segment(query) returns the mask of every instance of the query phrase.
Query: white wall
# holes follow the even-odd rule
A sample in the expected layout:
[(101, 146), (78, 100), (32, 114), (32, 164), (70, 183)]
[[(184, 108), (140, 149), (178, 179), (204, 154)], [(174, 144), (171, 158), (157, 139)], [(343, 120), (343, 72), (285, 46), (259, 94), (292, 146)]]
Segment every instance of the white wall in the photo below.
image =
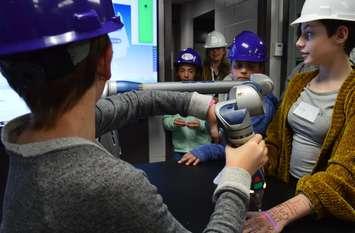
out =
[(257, 32), (257, 20), (258, 4), (258, 0), (215, 0), (215, 29), (223, 33), (226, 39), (229, 44), (233, 41), (234, 37), (242, 31), (247, 30)]

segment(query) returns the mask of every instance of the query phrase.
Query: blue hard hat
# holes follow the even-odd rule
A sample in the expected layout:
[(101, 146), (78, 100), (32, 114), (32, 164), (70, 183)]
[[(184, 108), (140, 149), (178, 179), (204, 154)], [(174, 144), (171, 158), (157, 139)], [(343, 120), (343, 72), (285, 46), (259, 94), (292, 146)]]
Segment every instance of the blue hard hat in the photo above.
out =
[(250, 31), (243, 31), (235, 37), (233, 42), (231, 46), (229, 47), (229, 51), (228, 58), (232, 61), (236, 61), (257, 62), (265, 62), (267, 58), (267, 54), (265, 45), (263, 41), (258, 37), (258, 35)]
[(23, 0), (19, 1), (7, 0), (1, 1), (0, 14), (0, 56), (48, 48), (50, 47), (78, 41), (90, 39), (120, 29), (123, 25), (119, 17), (115, 16), (111, 0), (102, 0), (98, 1), (88, 0), (73, 0), (69, 1), (57, 0)]
[(177, 66), (184, 64), (188, 64), (196, 66), (197, 68), (201, 68), (202, 66), (201, 60), (200, 56), (198, 52), (191, 48), (185, 48), (187, 49), (180, 50), (177, 55), (175, 63), (176, 67)]

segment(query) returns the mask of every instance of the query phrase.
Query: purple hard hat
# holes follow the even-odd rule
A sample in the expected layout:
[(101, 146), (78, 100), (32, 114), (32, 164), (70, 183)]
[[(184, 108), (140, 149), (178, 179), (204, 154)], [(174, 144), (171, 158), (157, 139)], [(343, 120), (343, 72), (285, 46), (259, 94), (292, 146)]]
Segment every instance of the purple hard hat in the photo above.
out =
[(56, 0), (23, 0), (19, 1), (7, 0), (1, 1), (0, 14), (0, 56), (42, 49), (64, 44), (93, 38), (120, 29), (123, 25), (119, 17), (115, 16), (111, 0), (102, 0), (98, 1), (88, 0), (74, 0), (70, 1)]
[(267, 58), (267, 54), (265, 45), (261, 39), (254, 33), (250, 31), (243, 31), (235, 37), (233, 42), (231, 46), (229, 47), (229, 51), (228, 58), (232, 61), (236, 61), (257, 62), (265, 62)]
[(175, 63), (176, 67), (177, 66), (184, 64), (188, 64), (196, 66), (197, 68), (201, 68), (202, 66), (201, 60), (200, 56), (198, 52), (191, 48), (185, 48), (187, 49), (180, 50), (177, 55)]

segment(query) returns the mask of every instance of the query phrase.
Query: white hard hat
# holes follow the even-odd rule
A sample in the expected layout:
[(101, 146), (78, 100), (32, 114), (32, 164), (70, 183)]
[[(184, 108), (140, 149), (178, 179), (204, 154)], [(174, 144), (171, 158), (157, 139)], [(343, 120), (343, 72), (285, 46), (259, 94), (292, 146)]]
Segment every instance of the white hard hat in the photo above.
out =
[(221, 33), (217, 31), (213, 31), (207, 34), (206, 42), (204, 46), (206, 48), (213, 48), (226, 47), (227, 45), (225, 38), (222, 33)]
[(312, 21), (324, 19), (344, 20), (347, 21), (355, 21), (355, 0), (306, 0), (304, 4), (302, 9), (301, 16), (297, 19), (290, 24), (292, 25)]

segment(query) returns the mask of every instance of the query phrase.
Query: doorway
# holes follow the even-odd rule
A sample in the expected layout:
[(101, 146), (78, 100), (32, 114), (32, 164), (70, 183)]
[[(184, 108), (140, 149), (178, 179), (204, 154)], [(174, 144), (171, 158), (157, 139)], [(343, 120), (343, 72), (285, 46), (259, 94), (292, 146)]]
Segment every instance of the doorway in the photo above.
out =
[(205, 58), (205, 51), (204, 46), (206, 39), (208, 33), (214, 30), (215, 15), (215, 11), (213, 10), (194, 18), (193, 23), (193, 43), (194, 49), (198, 51), (201, 56), (201, 59), (204, 60)]

